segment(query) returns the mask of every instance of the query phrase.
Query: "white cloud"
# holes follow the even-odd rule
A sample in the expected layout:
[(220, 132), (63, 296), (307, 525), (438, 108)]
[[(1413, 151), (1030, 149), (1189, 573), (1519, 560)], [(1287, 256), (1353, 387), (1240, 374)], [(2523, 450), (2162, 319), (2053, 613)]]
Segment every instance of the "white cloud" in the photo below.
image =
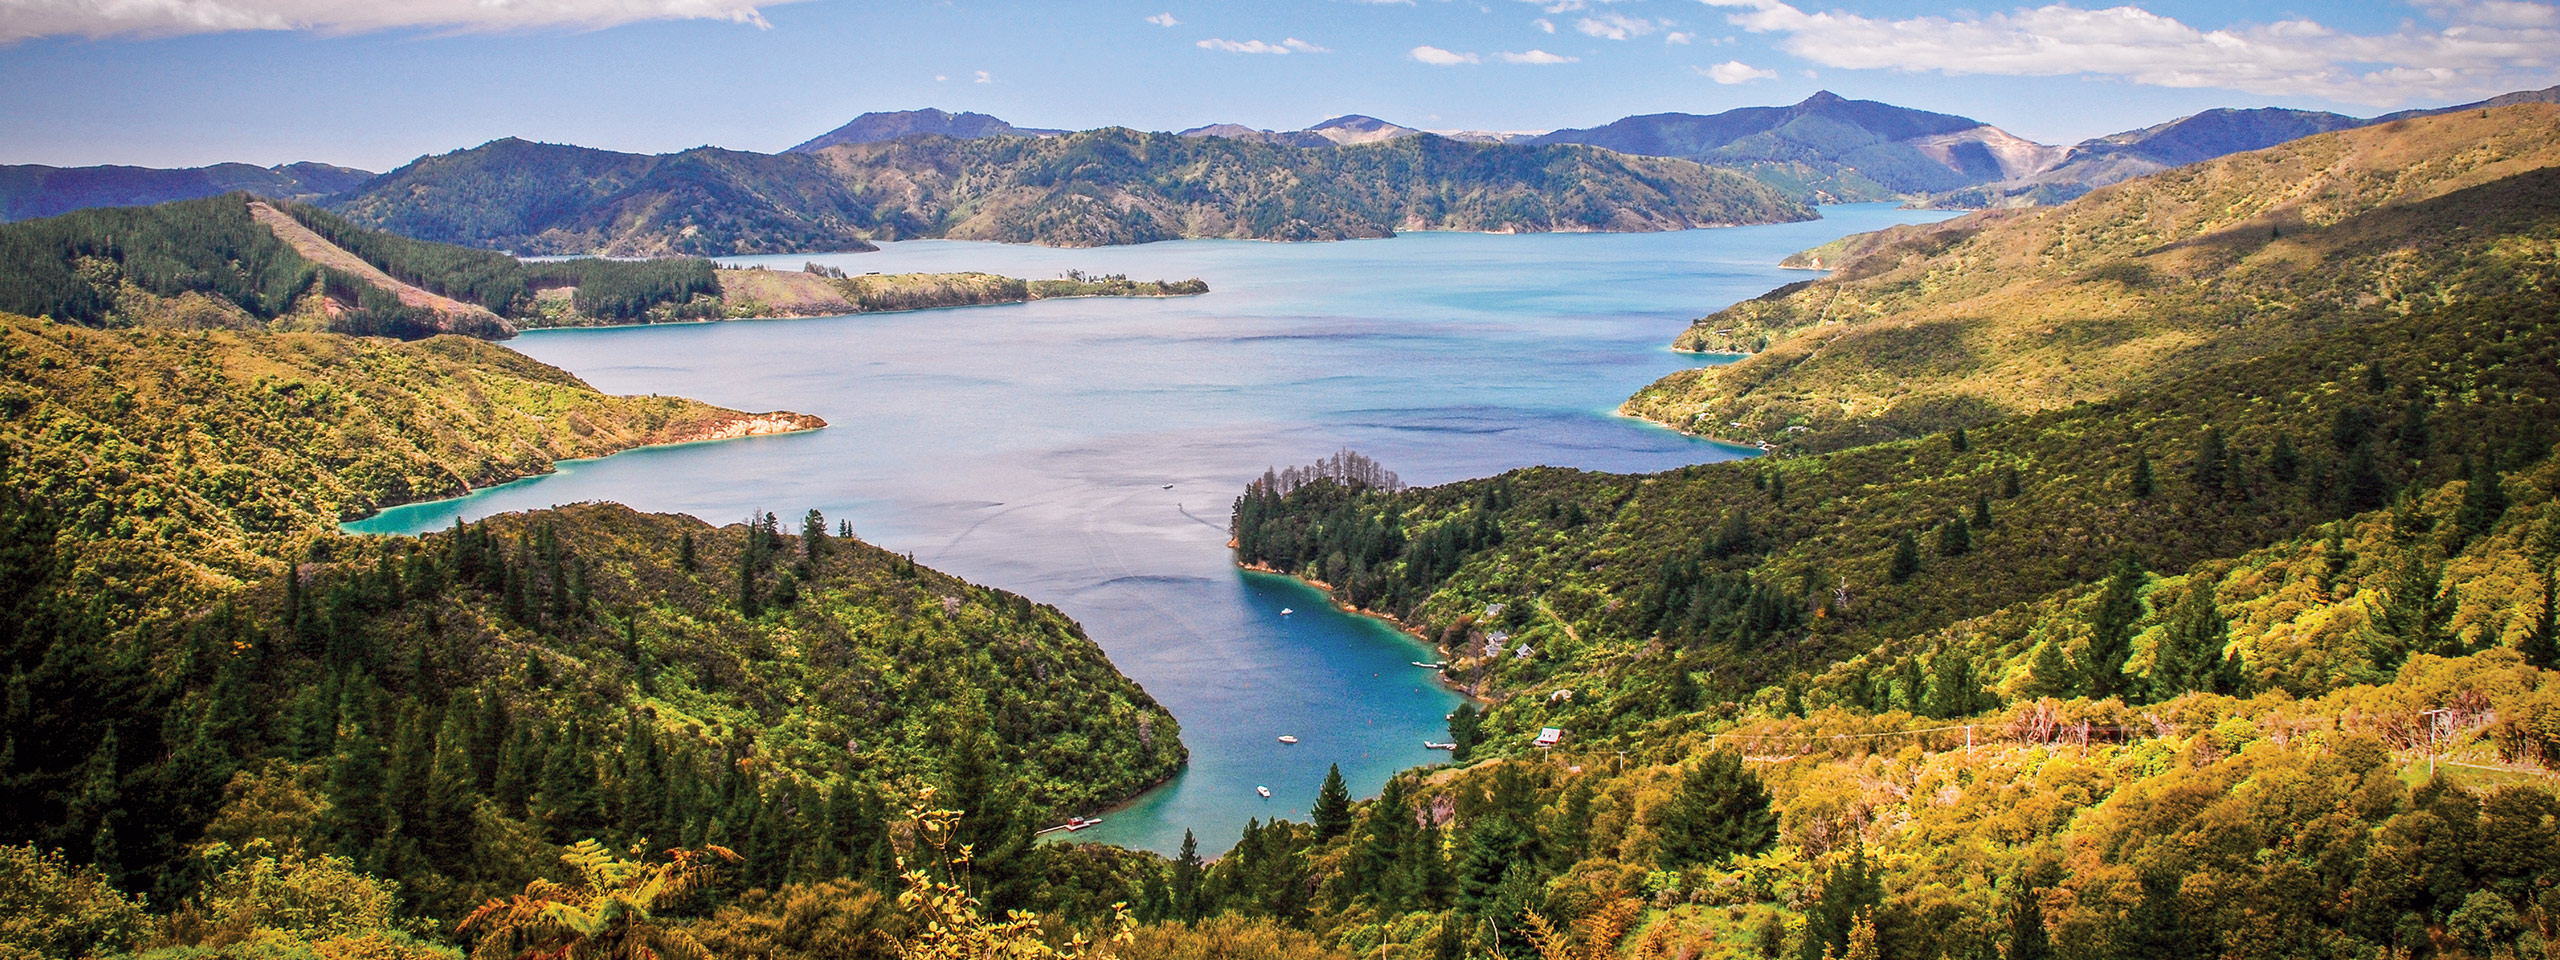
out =
[(1655, 32), (1659, 27), (1651, 20), (1614, 13), (1603, 13), (1581, 19), (1575, 24), (1578, 31), (1591, 36), (1621, 41)]
[(1554, 34), (1556, 31), (1556, 26), (1551, 20), (1544, 18), (1540, 18), (1532, 22), (1543, 32), (1549, 34)]
[(707, 19), (769, 27), (758, 8), (798, 1), (794, 0), (388, 0), (0, 0), (0, 44), (44, 36), (166, 36), (248, 30), (285, 30), (343, 34), (407, 28), (426, 28), (468, 31), (501, 31), (552, 28), (593, 29), (646, 20)]
[(1695, 34), (1691, 32), (1676, 31), (1666, 34), (1665, 41), (1667, 45), (1688, 45), (1695, 39)]
[(1539, 6), (1546, 12), (1552, 14), (1581, 11), (1591, 9), (1595, 6), (1623, 2), (1623, 0), (1521, 0)]
[(1168, 28), (1175, 26), (1180, 22), (1170, 12), (1165, 12), (1143, 18), (1145, 22)]
[(1778, 76), (1776, 71), (1752, 67), (1737, 60), (1722, 63), (1706, 68), (1692, 68), (1719, 84), (1730, 85), (1744, 83), (1759, 79), (1770, 79)]
[(1257, 40), (1233, 41), (1220, 38), (1212, 38), (1198, 41), (1196, 47), (1232, 53), (1286, 55), (1292, 53), (1321, 53), (1330, 52), (1325, 48), (1293, 37), (1276, 44)]
[(2103, 75), (2152, 86), (2227, 89), (2274, 96), (2303, 95), (2379, 105), (2457, 98), (2548, 84), (2560, 60), (2560, 5), (2522, 0), (2412, 0), (2410, 6), (2435, 23), (2404, 20), (2393, 32), (2355, 35), (2303, 18), (2206, 30), (2131, 4), (2090, 10), (2059, 3), (1984, 15), (1885, 19), (1838, 11), (1808, 12), (1781, 0), (1700, 0), (1712, 6), (1740, 9), (1727, 18), (1750, 32), (1782, 34), (1782, 50), (1831, 67), (2021, 76)]
[(974, 82), (981, 84), (991, 84), (995, 82), (992, 77), (989, 71), (983, 70), (977, 70), (975, 74)]
[(1460, 53), (1428, 45), (1413, 47), (1409, 55), (1413, 59), (1426, 64), (1437, 66), (1449, 66), (1479, 63), (1480, 59), (1475, 53)]
[(1562, 64), (1579, 62), (1578, 58), (1551, 53), (1540, 49), (1532, 49), (1525, 52), (1502, 52), (1494, 55), (1506, 63), (1538, 65)]

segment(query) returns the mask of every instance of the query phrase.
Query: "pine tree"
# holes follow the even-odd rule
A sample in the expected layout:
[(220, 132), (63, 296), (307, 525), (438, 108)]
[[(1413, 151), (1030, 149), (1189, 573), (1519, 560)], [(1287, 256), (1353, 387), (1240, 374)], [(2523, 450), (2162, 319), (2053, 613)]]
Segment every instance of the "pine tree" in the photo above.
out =
[(1906, 530), (1897, 535), (1888, 569), (1888, 579), (1896, 584), (1905, 583), (1921, 569), (1920, 550), (1916, 539), (1910, 531)]
[(2005, 465), (2002, 469), (2000, 475), (2000, 490), (1999, 495), (2002, 500), (2013, 499), (2021, 495), (2022, 491), (2018, 471), (2014, 465)]
[(2046, 928), (2043, 909), (2036, 890), (2021, 878), (2011, 883), (2003, 912), (2005, 924), (2003, 960), (2054, 960), (2055, 954)]
[(680, 569), (689, 573), (695, 571), (698, 567), (697, 549), (694, 535), (689, 529), (680, 534), (678, 562)]
[(2300, 476), (2302, 465), (2301, 456), (2288, 434), (2279, 433), (2269, 454), (2267, 466), (2269, 475), (2280, 482), (2291, 483)]
[(1689, 864), (1717, 865), (1730, 856), (1757, 854), (1776, 840), (1778, 815), (1771, 809), (1771, 796), (1757, 775), (1746, 769), (1739, 753), (1723, 749), (1707, 753), (1691, 765), (1669, 798), (1652, 811), (1657, 862), (1665, 869), (1676, 869)]
[(2433, 543), (2421, 540), (2408, 546), (2387, 585), (2367, 638), (2367, 654), (2375, 670), (2387, 673), (2395, 670), (2410, 653), (2447, 653), (2444, 627), (2457, 605), (2451, 591), (2443, 588), (2443, 570)]
[(1037, 880), (1037, 853), (1030, 813), (1020, 802), (1021, 790), (996, 763), (994, 742), (986, 731), (987, 724), (982, 721), (965, 725), (966, 732), (953, 738), (951, 753), (945, 758), (943, 784), (936, 801), (963, 813), (953, 839), (972, 848), (972, 880), (993, 910), (1026, 907), (1032, 883)]
[(1975, 530), (1987, 531), (1993, 527), (1993, 518), (1990, 507), (1990, 498), (1986, 495), (1978, 494), (1976, 499), (1970, 524)]
[(2059, 640), (2047, 640), (2037, 645), (2030, 661), (2029, 670), (2029, 683), (2025, 692), (2032, 696), (2069, 696), (2077, 687), (2077, 676)]
[(2229, 453), (2225, 439), (2218, 426), (2208, 425), (2204, 432), (2191, 471), (2194, 483), (2201, 489), (2218, 492), (2222, 491), (2229, 479)]
[(386, 754), (376, 739), (370, 735), (363, 720), (351, 714), (342, 714), (338, 749), (329, 767), (326, 787), (331, 803), (323, 817), (323, 829), (340, 855), (349, 858), (368, 871), (380, 870), (380, 844), (389, 831), (389, 811), (386, 799)]
[(1399, 858), (1403, 855), (1417, 826), (1411, 806), (1408, 781), (1402, 777), (1391, 777), (1378, 799), (1368, 806), (1344, 869), (1344, 881), (1350, 898), (1373, 903), (1383, 913), (1401, 913), (1412, 900), (1412, 892), (1401, 882), (1404, 878)]
[(2147, 579), (2146, 571), (2132, 555), (2120, 557), (2102, 589), (2089, 619), (2091, 633), (2084, 673), (2092, 697), (2101, 699), (2123, 693), (2123, 669), (2131, 654), (2131, 642), (2144, 611), (2139, 591)]
[(447, 701), (434, 743), (434, 754), (427, 778), (423, 804), (428, 822), (408, 832), (420, 840), (431, 859), (440, 864), (456, 864), (469, 855), (472, 805), (477, 792), (478, 762), (473, 753), (480, 740), (476, 724), (480, 716), (478, 699), (464, 694)]
[(1982, 689), (1973, 658), (1955, 649), (1942, 649), (1931, 659), (1930, 681), (1925, 714), (1934, 718), (1944, 719), (1968, 716), (1997, 705), (1996, 701)]
[(1966, 431), (1963, 427), (1956, 427), (1949, 436), (1951, 450), (1958, 453), (1967, 452), (1970, 448), (1969, 440)]
[(1452, 762), (1463, 763), (1469, 761), (1480, 737), (1482, 715), (1472, 703), (1461, 703), (1449, 717), (1449, 731), (1453, 745)]
[(2401, 456), (2412, 463), (2425, 461), (2432, 448), (2433, 431), (2429, 421), (2429, 406), (2422, 396), (2412, 395), (2404, 407), (2400, 423), (2395, 434)]
[(1206, 915), (1203, 884), (1206, 871), (1204, 862), (1198, 852), (1196, 837), (1187, 828), (1180, 851), (1171, 868), (1170, 912), (1173, 919), (1194, 925)]
[(2127, 492), (2135, 499), (2147, 499), (2155, 493), (2155, 479), (2151, 461), (2146, 452), (2138, 454), (2130, 475)]
[(2154, 648), (2154, 663), (2148, 676), (2150, 700), (2164, 701), (2189, 691), (2215, 692), (2225, 660), (2224, 651), (2229, 629), (2213, 598), (2213, 585), (2200, 576), (2193, 579), (2184, 596), (2169, 615), (2169, 621)]
[(1838, 859), (1824, 872), (1818, 896), (1805, 912), (1800, 955), (1805, 960), (1840, 956), (1847, 950), (1860, 918), (1869, 915), (1882, 904), (1882, 885), (1862, 847), (1854, 847)]
[(1314, 826), (1320, 839), (1330, 840), (1347, 832), (1352, 825), (1351, 800), (1346, 784), (1340, 773), (1338, 763), (1331, 767), (1311, 811)]
[(2542, 590), (2540, 610), (2534, 619), (2532, 627), (2518, 649), (2532, 665), (2545, 669), (2560, 667), (2560, 569), (2547, 571), (2540, 577)]
[(1942, 524), (1937, 531), (1936, 544), (1938, 554), (1945, 557), (1959, 557), (1971, 552), (1971, 534), (1968, 521), (1960, 515)]
[(2503, 478), (2496, 469), (2491, 456), (2484, 455), (2478, 458), (2465, 457), (2463, 465), (2467, 480), (2464, 497), (2457, 515), (2457, 525), (2469, 539), (2487, 535), (2508, 507), (2508, 499), (2504, 493)]

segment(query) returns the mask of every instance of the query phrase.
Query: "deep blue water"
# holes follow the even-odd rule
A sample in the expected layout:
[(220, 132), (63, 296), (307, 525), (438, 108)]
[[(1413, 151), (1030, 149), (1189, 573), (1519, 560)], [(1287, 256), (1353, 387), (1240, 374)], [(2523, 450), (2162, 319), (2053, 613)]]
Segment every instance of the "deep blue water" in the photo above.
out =
[(349, 528), (406, 534), (499, 512), (599, 499), (730, 523), (767, 510), (789, 518), (813, 507), (919, 562), (1061, 606), (1182, 723), (1191, 769), (1077, 837), (1174, 852), (1188, 827), (1207, 853), (1225, 849), (1249, 817), (1303, 819), (1329, 763), (1339, 763), (1356, 792), (1374, 793), (1392, 771), (1446, 757), (1421, 747), (1459, 700), (1410, 663), (1428, 651), (1383, 623), (1335, 612), (1310, 588), (1233, 568), (1224, 530), (1233, 497), (1268, 466), (1307, 462), (1349, 445), (1422, 485), (1540, 463), (1617, 471), (1657, 470), (1746, 454), (1613, 415), (1616, 403), (1670, 370), (1719, 361), (1666, 349), (1690, 319), (1806, 275), (1773, 267), (1786, 254), (1855, 232), (1945, 215), (1860, 204), (1826, 208), (1822, 222), (1667, 233), (1503, 236), (1428, 233), (1322, 245), (1195, 240), (1083, 251), (925, 240), (866, 254), (744, 258), (783, 270), (814, 260), (856, 272), (981, 270), (1038, 279), (1073, 269), (1151, 279), (1205, 278), (1212, 294), (1172, 300), (1082, 300), (835, 318), (533, 332), (510, 345), (614, 393), (673, 393), (750, 411), (789, 409), (825, 417), (826, 431), (634, 451), (449, 501), (393, 509)]

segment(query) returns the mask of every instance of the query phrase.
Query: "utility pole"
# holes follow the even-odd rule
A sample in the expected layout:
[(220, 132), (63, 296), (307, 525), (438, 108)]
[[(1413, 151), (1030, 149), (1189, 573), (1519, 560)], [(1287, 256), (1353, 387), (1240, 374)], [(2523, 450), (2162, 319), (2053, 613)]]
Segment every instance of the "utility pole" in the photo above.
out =
[(2437, 731), (2442, 716), (2450, 711), (2446, 707), (2422, 711), (2421, 715), (2427, 718), (2429, 773), (2431, 781), (2436, 775), (2436, 753)]

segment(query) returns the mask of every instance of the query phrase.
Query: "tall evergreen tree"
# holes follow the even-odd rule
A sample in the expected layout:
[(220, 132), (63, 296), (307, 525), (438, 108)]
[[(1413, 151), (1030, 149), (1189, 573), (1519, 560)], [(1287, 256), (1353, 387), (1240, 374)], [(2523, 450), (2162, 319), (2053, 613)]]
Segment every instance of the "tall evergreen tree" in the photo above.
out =
[(2053, 960), (2056, 956), (2047, 930), (2040, 898), (2036, 889), (2021, 878), (2010, 884), (2003, 912), (2005, 942), (2001, 960)]
[(2204, 432), (2191, 468), (2192, 479), (2199, 488), (2215, 492), (2222, 492), (2230, 479), (2230, 456), (2226, 441), (2218, 426), (2208, 425)]
[(1990, 497), (1986, 494), (1978, 494), (1975, 503), (1970, 523), (1975, 530), (1986, 531), (1990, 530), (1993, 525), (1993, 518), (1990, 506)]
[(2544, 572), (2539, 578), (2541, 582), (2541, 604), (2532, 626), (2520, 646), (2520, 651), (2533, 666), (2548, 669), (2560, 667), (2560, 567)]
[(1717, 865), (1729, 856), (1758, 854), (1776, 840), (1778, 816), (1771, 807), (1772, 797), (1757, 775), (1747, 769), (1739, 752), (1719, 750), (1707, 753), (1689, 767), (1670, 796), (1651, 812), (1657, 862), (1665, 869), (1677, 869), (1689, 864)]
[(1888, 567), (1888, 578), (1893, 583), (1899, 584), (1907, 581), (1919, 571), (1921, 566), (1920, 550), (1916, 539), (1910, 531), (1905, 530), (1897, 535)]
[(1805, 913), (1799, 949), (1801, 960), (1824, 960), (1845, 955), (1858, 918), (1870, 914), (1882, 904), (1883, 892), (1881, 881), (1862, 847), (1854, 847), (1840, 856), (1824, 871), (1818, 894)]
[(2134, 499), (2147, 499), (2154, 494), (2156, 485), (2152, 463), (2146, 451), (2138, 454), (2132, 469), (2128, 483), (2128, 492)]
[(2469, 539), (2487, 535), (2508, 507), (2508, 499), (2503, 488), (2503, 478), (2495, 467), (2493, 456), (2485, 454), (2476, 458), (2466, 457), (2463, 466), (2467, 481), (2464, 496), (2456, 517), (2457, 525)]
[(1471, 759), (1481, 733), (1482, 715), (1471, 702), (1460, 704), (1450, 716), (1448, 722), (1451, 741), (1454, 745), (1452, 752), (1452, 762), (1464, 763)]
[(1180, 851), (1171, 868), (1170, 897), (1171, 918), (1189, 924), (1195, 924), (1205, 916), (1204, 892), (1205, 864), (1199, 853), (1196, 838), (1190, 830), (1186, 829)]
[(2224, 647), (2228, 638), (2228, 626), (2214, 599), (2214, 585), (2203, 576), (2196, 576), (2168, 617), (2168, 622), (2153, 650), (2154, 662), (2148, 675), (2149, 697), (2154, 701), (2168, 700), (2188, 691), (2217, 692), (2225, 660)]
[(2300, 476), (2302, 465), (2301, 455), (2288, 434), (2279, 432), (2268, 458), (2267, 467), (2269, 475), (2279, 482), (2290, 483)]
[(2144, 612), (2140, 591), (2148, 576), (2142, 566), (2130, 553), (2120, 557), (2103, 586), (2089, 619), (2090, 640), (2082, 672), (2093, 697), (2103, 699), (2123, 692), (2123, 669), (2131, 654), (2131, 642)]
[(1313, 824), (1320, 839), (1330, 840), (1347, 832), (1353, 824), (1350, 796), (1338, 765), (1330, 765), (1328, 774), (1311, 809)]
[(1961, 515), (1942, 524), (1937, 531), (1937, 553), (1946, 557), (1960, 557), (1972, 551), (1971, 533), (1968, 521)]

